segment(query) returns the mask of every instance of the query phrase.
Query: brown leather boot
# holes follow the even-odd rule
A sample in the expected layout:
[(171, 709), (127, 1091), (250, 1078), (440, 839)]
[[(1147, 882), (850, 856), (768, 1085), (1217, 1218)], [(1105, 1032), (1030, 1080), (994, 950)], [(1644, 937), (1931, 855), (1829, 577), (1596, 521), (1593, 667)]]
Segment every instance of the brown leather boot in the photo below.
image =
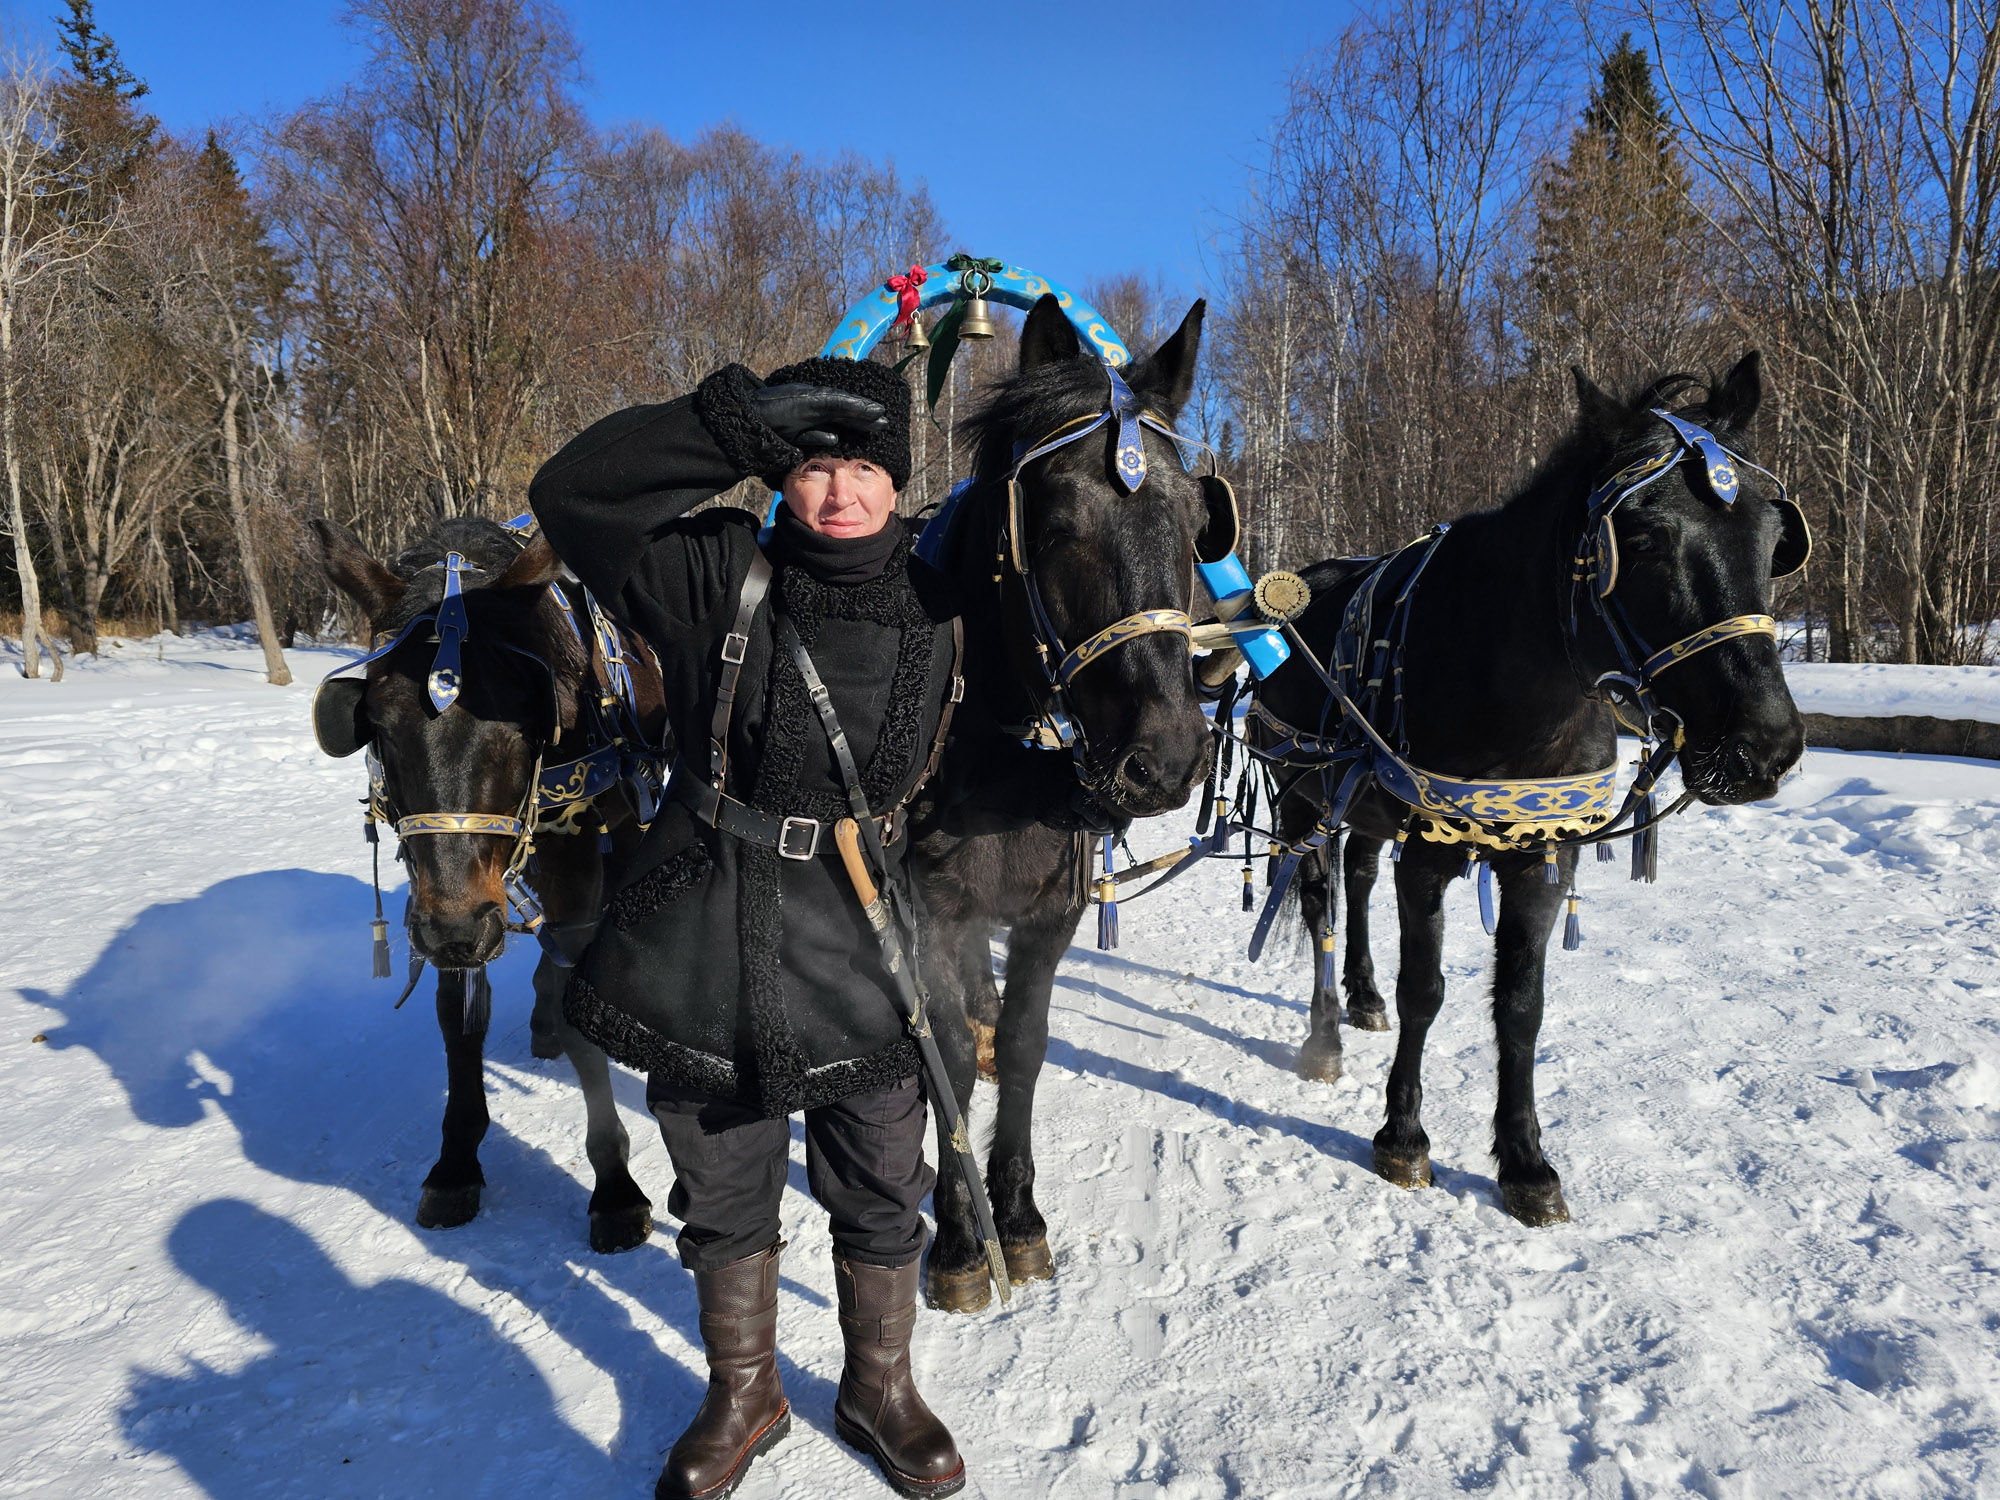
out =
[(842, 1440), (874, 1457), (891, 1487), (916, 1500), (952, 1495), (965, 1486), (965, 1465), (947, 1429), (928, 1407), (914, 1385), (909, 1355), (920, 1275), (919, 1260), (891, 1269), (848, 1260), (834, 1253), (840, 1320), (846, 1355), (834, 1413), (836, 1433)]
[(735, 1491), (753, 1460), (787, 1435), (790, 1423), (789, 1404), (783, 1394), (775, 1355), (780, 1242), (766, 1250), (710, 1271), (695, 1273), (701, 1332), (711, 1377), (701, 1408), (672, 1448), (656, 1487), (656, 1500), (719, 1500)]

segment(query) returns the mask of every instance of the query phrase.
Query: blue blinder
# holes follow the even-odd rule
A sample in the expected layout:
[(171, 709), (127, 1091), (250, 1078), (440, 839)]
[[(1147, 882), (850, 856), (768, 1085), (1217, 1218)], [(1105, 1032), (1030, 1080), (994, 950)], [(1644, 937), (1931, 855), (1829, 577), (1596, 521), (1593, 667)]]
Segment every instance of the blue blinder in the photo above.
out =
[(953, 483), (938, 510), (927, 520), (914, 545), (914, 555), (932, 567), (942, 570), (947, 568), (946, 554), (951, 542), (962, 497), (974, 481), (968, 478)]

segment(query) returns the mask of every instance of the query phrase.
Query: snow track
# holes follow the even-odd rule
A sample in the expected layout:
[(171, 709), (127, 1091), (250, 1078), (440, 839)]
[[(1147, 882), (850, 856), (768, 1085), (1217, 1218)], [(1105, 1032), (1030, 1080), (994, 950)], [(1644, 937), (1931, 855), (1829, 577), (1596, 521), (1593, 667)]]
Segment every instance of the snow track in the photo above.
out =
[[(986, 1496), (1703, 1495), (2000, 1495), (2000, 983), (1994, 898), (2000, 867), (2000, 766), (1815, 751), (1773, 805), (1688, 814), (1667, 830), (1658, 886), (1628, 884), (1621, 864), (1584, 865), (1584, 952), (1553, 951), (1539, 1079), (1545, 1137), (1576, 1222), (1528, 1232), (1500, 1212), (1488, 1149), (1494, 1086), (1484, 939), (1468, 885), (1448, 897), (1447, 993), (1424, 1078), (1438, 1187), (1407, 1194), (1367, 1169), (1394, 1037), (1346, 1031), (1347, 1076), (1330, 1088), (1292, 1075), (1309, 973), (1302, 949), (1247, 964), (1233, 866), (1198, 873), (1124, 912), (1121, 951), (1072, 950), (1060, 974), (1036, 1138), (1058, 1278), (1020, 1289), (1010, 1311), (919, 1321), (918, 1369)], [(263, 686), (254, 648), (214, 639), (122, 645), (57, 687), (0, 676), (0, 1129), (12, 1146), (0, 1222), (0, 1493), (41, 1496), (643, 1495), (702, 1388), (695, 1305), (666, 1223), (647, 1248), (608, 1259), (586, 1249), (582, 1108), (563, 1064), (529, 1056), (526, 953), (497, 968), (485, 1211), (461, 1231), (420, 1233), (409, 1218), (435, 1146), (444, 1069), (430, 1007), (368, 980), (359, 766), (320, 758), (307, 730), (308, 689)], [(839, 1353), (825, 1223), (805, 1195), (800, 1146), (787, 1203), (780, 1349), (799, 1422), (739, 1492), (747, 1498), (888, 1494), (830, 1431)], [(670, 1172), (633, 1076), (618, 1076), (640, 1181), (663, 1206)], [(1388, 989), (1396, 945), (1387, 883), (1378, 889), (1376, 955)], [(1143, 856), (1181, 836), (1171, 819), (1134, 839)], [(293, 668), (311, 679), (342, 657), (301, 651)]]

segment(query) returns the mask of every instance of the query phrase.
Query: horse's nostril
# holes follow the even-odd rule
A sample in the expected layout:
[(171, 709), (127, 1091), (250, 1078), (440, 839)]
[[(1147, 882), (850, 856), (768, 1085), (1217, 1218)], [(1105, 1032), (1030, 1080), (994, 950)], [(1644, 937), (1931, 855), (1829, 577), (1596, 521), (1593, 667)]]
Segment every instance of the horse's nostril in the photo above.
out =
[(1156, 773), (1149, 759), (1142, 751), (1134, 750), (1125, 757), (1121, 769), (1124, 778), (1135, 787), (1146, 787), (1157, 779)]

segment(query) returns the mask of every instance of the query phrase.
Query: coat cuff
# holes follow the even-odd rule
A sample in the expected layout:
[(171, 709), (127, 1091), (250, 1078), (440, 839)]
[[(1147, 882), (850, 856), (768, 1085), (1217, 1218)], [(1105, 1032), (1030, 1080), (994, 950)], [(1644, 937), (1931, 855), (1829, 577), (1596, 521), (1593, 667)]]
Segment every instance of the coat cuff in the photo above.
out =
[(758, 420), (748, 396), (763, 383), (742, 364), (730, 364), (706, 378), (695, 390), (692, 403), (697, 417), (724, 456), (741, 475), (767, 477), (776, 473), (781, 479), (803, 460), (804, 452)]

